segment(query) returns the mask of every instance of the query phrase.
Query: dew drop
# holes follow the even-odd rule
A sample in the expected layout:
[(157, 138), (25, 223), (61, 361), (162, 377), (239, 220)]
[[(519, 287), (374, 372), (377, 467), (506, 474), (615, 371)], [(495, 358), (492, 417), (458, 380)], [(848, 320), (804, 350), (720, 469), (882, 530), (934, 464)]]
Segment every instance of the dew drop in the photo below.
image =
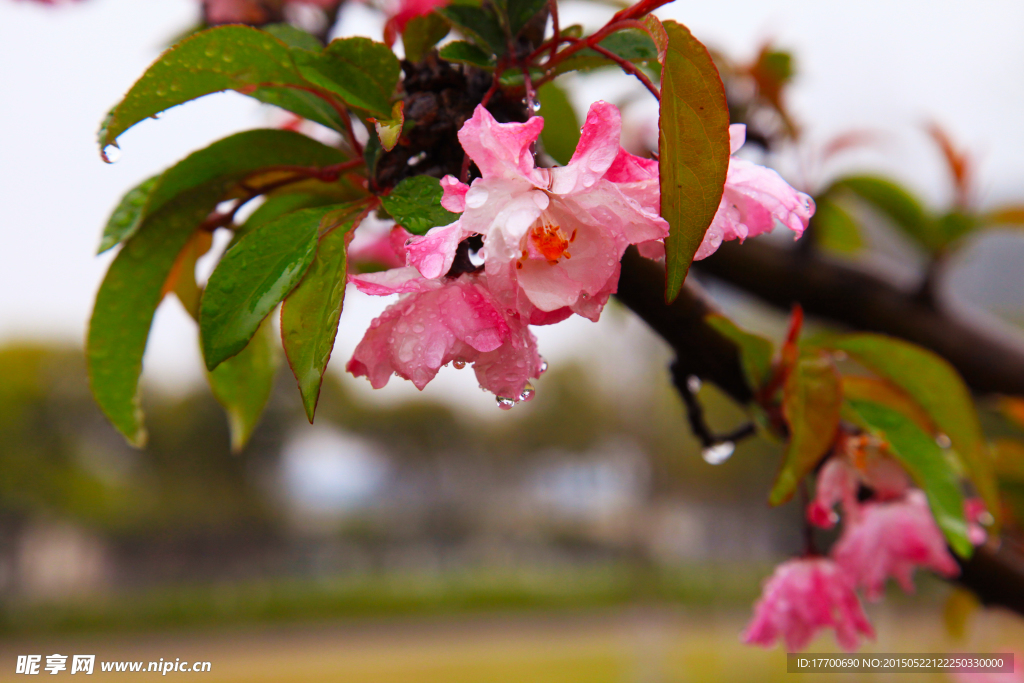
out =
[(541, 104), (539, 101), (535, 100), (531, 103), (530, 107), (531, 111), (535, 113), (539, 112), (541, 108)]
[(478, 186), (476, 187), (471, 187), (465, 196), (466, 206), (469, 208), (481, 208), (486, 202), (489, 195), (487, 190)]
[(524, 387), (523, 391), (520, 395), (518, 399), (520, 401), (528, 401), (532, 400), (535, 396), (535, 389), (533, 385), (529, 382), (527, 382)]
[(466, 361), (462, 359), (455, 359), (452, 363), (455, 369), (460, 370), (466, 367)]
[(542, 359), (539, 370), (539, 375), (543, 375), (548, 369), (548, 365), (547, 361), (543, 360)]
[(702, 449), (702, 457), (707, 464), (716, 465), (721, 464), (728, 460), (732, 455), (735, 449), (735, 444), (730, 441), (725, 441)]
[(485, 264), (486, 256), (486, 250), (482, 248), (476, 251), (470, 250), (468, 252), (468, 257), (470, 264), (477, 268), (482, 266)]
[(691, 375), (686, 379), (687, 387), (691, 394), (695, 394), (699, 392), (701, 388), (702, 384), (700, 378), (695, 375)]
[(111, 164), (115, 163), (121, 158), (121, 150), (114, 144), (109, 144), (101, 152), (101, 156), (104, 162)]
[(943, 449), (947, 449), (951, 448), (952, 444), (950, 437), (945, 434), (941, 433), (936, 436), (935, 441), (938, 446)]
[(498, 407), (503, 410), (510, 410), (515, 404), (515, 400), (511, 398), (507, 397), (500, 396), (496, 396), (496, 402)]

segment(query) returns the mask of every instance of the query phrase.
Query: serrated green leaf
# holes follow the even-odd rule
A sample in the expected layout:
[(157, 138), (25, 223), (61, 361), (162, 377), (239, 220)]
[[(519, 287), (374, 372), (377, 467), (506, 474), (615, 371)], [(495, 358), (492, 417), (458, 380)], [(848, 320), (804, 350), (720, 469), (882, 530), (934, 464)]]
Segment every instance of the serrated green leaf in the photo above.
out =
[(924, 409), (938, 429), (948, 437), (989, 510), (998, 519), (999, 512), (998, 493), (992, 469), (991, 458), (969, 390), (955, 369), (944, 359), (932, 352), (905, 341), (877, 334), (864, 333), (840, 336), (828, 340), (822, 346), (845, 352), (854, 360), (899, 387)]
[(770, 379), (772, 372), (772, 359), (774, 352), (774, 347), (771, 341), (763, 337), (742, 330), (726, 317), (718, 314), (711, 314), (704, 319), (713, 328), (736, 345), (740, 352), (741, 363), (747, 381), (755, 393), (765, 386)]
[(545, 151), (560, 165), (566, 165), (573, 155), (581, 135), (581, 129), (578, 117), (566, 93), (553, 82), (549, 82), (538, 88), (537, 95), (544, 121), (544, 127), (541, 133), (541, 140)]
[(208, 94), (228, 90), (236, 90), (252, 95), (260, 87), (290, 87), (307, 88), (311, 86), (301, 77), (292, 58), (292, 51), (286, 44), (269, 34), (250, 27), (233, 25), (213, 28), (194, 34), (163, 53), (132, 87), (122, 101), (110, 111), (99, 133), (99, 143), (101, 150), (112, 144), (126, 130), (137, 123), (172, 107)]
[(661, 213), (671, 228), (666, 243), (667, 284), (666, 301), (672, 301), (678, 295), (694, 256), (719, 207), (730, 158), (729, 115), (723, 83), (706, 48), (692, 36), (686, 26), (668, 20), (664, 25), (667, 41), (661, 80), (659, 155), (660, 161)]
[(823, 355), (806, 355), (799, 358), (787, 378), (783, 392), (783, 415), (789, 428), (789, 440), (782, 466), (774, 484), (769, 499), (771, 505), (780, 505), (791, 498), (801, 480), (813, 470), (832, 447), (839, 424), (842, 401), (841, 379), (831, 359)]
[(401, 71), (400, 63), (394, 53), (385, 45), (363, 37), (353, 37), (333, 40), (321, 54), (314, 54), (307, 52), (295, 53), (295, 59), (304, 78), (318, 87), (339, 97), (348, 105), (375, 117), (387, 119), (391, 111), (391, 99), (394, 94)]
[(503, 55), (506, 51), (506, 37), (499, 20), (492, 10), (478, 6), (464, 5), (450, 5), (437, 11), (453, 25), (470, 41), (485, 51), (498, 56)]
[(964, 514), (964, 503), (955, 472), (932, 437), (921, 430), (912, 419), (893, 409), (869, 401), (848, 401), (846, 415), (867, 431), (885, 440), (888, 452), (901, 463), (913, 480), (926, 494), (933, 516), (951, 546), (961, 557), (969, 558), (973, 551), (973, 547), (968, 537), (967, 523)]
[(418, 235), (425, 234), (430, 228), (452, 224), (459, 216), (443, 208), (440, 203), (443, 196), (443, 190), (438, 179), (422, 175), (405, 178), (387, 196), (382, 198), (383, 207), (397, 223), (411, 233)]
[(144, 216), (146, 206), (150, 193), (161, 176), (157, 175), (145, 180), (124, 195), (105, 226), (97, 254), (103, 253), (129, 237), (136, 232)]
[(289, 23), (278, 23), (261, 26), (261, 30), (275, 37), (290, 47), (314, 52), (318, 52), (322, 50), (324, 46), (318, 38), (307, 32)]
[(838, 253), (848, 254), (855, 253), (863, 249), (864, 244), (859, 227), (856, 222), (848, 212), (827, 196), (822, 196), (816, 199), (816, 210), (811, 219), (811, 228), (816, 241), (823, 249)]
[(230, 426), (232, 452), (238, 453), (242, 451), (249, 440), (264, 410), (272, 392), (275, 376), (280, 363), (279, 354), (269, 319), (263, 323), (242, 351), (218, 365), (214, 370), (207, 372), (207, 378), (213, 394), (226, 411)]
[(315, 256), (321, 223), (338, 206), (329, 206), (295, 211), (267, 223), (247, 235), (226, 253), (211, 275), (203, 296), (200, 309), (200, 336), (207, 369), (211, 370), (243, 349), (264, 319), (298, 284)]
[(912, 239), (929, 251), (934, 251), (942, 246), (934, 222), (914, 196), (903, 187), (888, 179), (872, 176), (853, 176), (843, 178), (835, 182), (830, 190), (843, 189), (848, 190), (890, 219), (899, 228)]
[(315, 259), (301, 282), (285, 300), (281, 310), (281, 336), (288, 362), (297, 380), (307, 418), (312, 424), (324, 373), (332, 353), (344, 299), (347, 276), (347, 246), (351, 232), (365, 213), (365, 208), (353, 207), (344, 218), (338, 217), (338, 226), (321, 237)]
[(441, 47), (438, 55), (444, 60), (455, 63), (459, 63), (477, 67), (488, 70), (494, 70), (496, 62), (492, 56), (472, 43), (465, 41), (453, 41)]
[(91, 386), (97, 402), (110, 421), (133, 445), (142, 446), (146, 439), (139, 402), (138, 383), (142, 368), (142, 360), (153, 316), (162, 298), (164, 284), (179, 254), (188, 242), (197, 225), (206, 217), (221, 195), (221, 187), (201, 187), (175, 197), (157, 212), (146, 217), (136, 234), (127, 241), (112, 263), (98, 291), (89, 327), (87, 353)]
[(434, 11), (426, 15), (415, 17), (408, 21), (402, 33), (402, 40), (407, 60), (413, 63), (421, 62), (430, 50), (434, 46), (450, 32), (451, 26), (447, 20)]
[(538, 14), (543, 10), (547, 3), (547, 0), (506, 0), (505, 4), (511, 35), (514, 37)]

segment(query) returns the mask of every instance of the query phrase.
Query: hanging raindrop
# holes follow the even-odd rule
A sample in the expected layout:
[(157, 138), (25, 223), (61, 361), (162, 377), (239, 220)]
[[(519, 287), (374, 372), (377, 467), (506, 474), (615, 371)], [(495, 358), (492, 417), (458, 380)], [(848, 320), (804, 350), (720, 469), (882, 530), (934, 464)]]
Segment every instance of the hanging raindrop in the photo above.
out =
[(707, 464), (716, 465), (722, 464), (730, 458), (734, 452), (735, 448), (735, 444), (729, 440), (706, 447), (702, 451), (702, 457)]
[(518, 401), (529, 401), (533, 399), (535, 395), (535, 389), (533, 385), (529, 382), (527, 382), (524, 387), (523, 391), (520, 395)]
[(496, 402), (499, 408), (503, 410), (510, 410), (515, 404), (515, 400), (509, 397), (497, 396), (496, 398)]
[(687, 387), (691, 394), (695, 394), (699, 392), (701, 388), (702, 384), (700, 378), (695, 375), (690, 375), (687, 379)]
[(452, 363), (455, 369), (460, 370), (466, 367), (466, 361), (462, 359), (456, 359), (452, 361)]
[(114, 144), (108, 144), (101, 152), (101, 156), (104, 162), (111, 164), (115, 163), (121, 158), (121, 150)]

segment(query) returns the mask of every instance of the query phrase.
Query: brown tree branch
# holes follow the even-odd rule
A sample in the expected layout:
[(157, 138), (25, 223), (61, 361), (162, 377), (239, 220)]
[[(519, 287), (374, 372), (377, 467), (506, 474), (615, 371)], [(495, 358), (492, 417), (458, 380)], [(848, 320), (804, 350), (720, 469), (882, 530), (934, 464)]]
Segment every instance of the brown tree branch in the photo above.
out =
[(794, 303), (800, 303), (805, 312), (860, 330), (879, 332), (902, 338), (931, 350), (948, 360), (960, 373), (973, 390), (980, 393), (1024, 394), (1024, 349), (993, 337), (929, 303), (914, 292), (907, 292), (882, 279), (818, 254), (803, 254), (755, 239), (742, 244), (726, 243), (711, 257), (694, 265), (701, 272), (710, 274), (751, 293), (766, 302), (788, 311)]
[[(901, 330), (913, 334), (913, 322), (928, 326), (915, 337), (899, 334), (914, 341), (924, 338), (934, 343), (930, 347), (974, 373), (972, 387), (1016, 386), (1024, 388), (1024, 379), (1015, 385), (998, 381), (998, 372), (985, 372), (984, 363), (971, 362), (968, 357), (974, 353), (997, 366), (1004, 358), (987, 358), (988, 353), (1007, 355), (1012, 351), (935, 312), (927, 313), (907, 295), (882, 282), (843, 266), (824, 264), (811, 258), (802, 262), (777, 247), (751, 241), (741, 247), (723, 245), (715, 259), (702, 262), (704, 269), (751, 291), (768, 302), (786, 307), (798, 300), (806, 310), (858, 327), (898, 334)], [(649, 324), (676, 352), (675, 374), (692, 375), (715, 384), (735, 400), (745, 404), (752, 400), (752, 392), (745, 381), (737, 348), (704, 321), (713, 308), (690, 283), (671, 305), (664, 302), (665, 271), (630, 248), (623, 258), (617, 298)], [(962, 561), (958, 582), (975, 593), (984, 604), (1002, 606), (1024, 615), (1024, 554), (1006, 543), (997, 551), (979, 546), (970, 560)], [(961, 347), (965, 342), (942, 344), (942, 334), (961, 335), (981, 346)], [(909, 321), (899, 319), (900, 315), (912, 316)], [(940, 349), (954, 353), (955, 360)], [(934, 327), (944, 320), (942, 330)], [(865, 290), (857, 297), (860, 286)], [(748, 257), (747, 250), (756, 252)]]

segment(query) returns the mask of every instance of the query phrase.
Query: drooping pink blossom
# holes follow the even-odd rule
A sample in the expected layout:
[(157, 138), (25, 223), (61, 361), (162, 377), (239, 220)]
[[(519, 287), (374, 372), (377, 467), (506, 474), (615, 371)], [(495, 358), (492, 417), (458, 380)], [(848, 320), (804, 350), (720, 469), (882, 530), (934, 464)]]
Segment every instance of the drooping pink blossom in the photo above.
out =
[(886, 580), (891, 576), (908, 592), (914, 592), (913, 573), (917, 567), (924, 567), (946, 577), (959, 575), (959, 567), (947, 549), (946, 542), (932, 515), (924, 492), (918, 489), (910, 489), (901, 500), (864, 503), (858, 520), (847, 524), (832, 551), (832, 556), (856, 585), (864, 587), (867, 600), (877, 600), (882, 597)]
[(833, 628), (839, 645), (850, 652), (857, 647), (861, 637), (874, 638), (874, 632), (864, 612), (850, 579), (836, 563), (826, 558), (802, 558), (788, 561), (778, 566), (772, 576), (765, 582), (761, 597), (755, 605), (753, 618), (742, 636), (744, 642), (771, 648), (779, 639), (784, 640), (788, 651), (803, 649), (821, 628)]
[[(735, 239), (743, 240), (772, 230), (778, 221), (794, 232), (797, 239), (801, 236), (815, 210), (813, 200), (807, 195), (794, 189), (773, 170), (733, 156), (729, 163), (726, 182), (720, 206), (695, 255), (695, 260), (706, 258), (716, 251), (723, 241)], [(745, 125), (734, 124), (730, 127), (731, 151), (734, 155), (745, 142)]]
[(807, 520), (820, 528), (830, 528), (840, 519), (833, 508), (841, 501), (844, 513), (850, 521), (856, 520), (859, 514), (860, 506), (857, 501), (858, 490), (862, 484), (870, 488), (876, 500), (888, 500), (901, 497), (910, 485), (909, 477), (900, 465), (890, 457), (871, 449), (870, 437), (842, 434), (838, 440), (834, 455), (827, 460), (817, 475), (815, 496), (808, 506)]
[(517, 316), (509, 316), (499, 308), (488, 290), (483, 276), (465, 275), (457, 279), (433, 280), (423, 279), (414, 268), (408, 267), (350, 277), (361, 291), (374, 295), (403, 294), (401, 298), (372, 323), (346, 367), (356, 377), (366, 376), (374, 388), (382, 388), (394, 373), (411, 381), (422, 390), (444, 365), (453, 363), (458, 367), (472, 362), (480, 385), (506, 401), (498, 404), (506, 407), (531, 395), (529, 380), (540, 376), (544, 366), (536, 347), (536, 341), (525, 322)]
[(525, 123), (500, 123), (481, 105), (458, 133), (461, 145), (483, 174), (468, 187), (449, 176), (442, 181), (445, 209), (462, 213), (458, 221), (448, 226), (435, 228), (409, 245), (409, 260), (426, 278), (438, 278), (451, 268), (459, 242), (474, 234), (482, 235), (484, 266), (490, 288), (502, 305), (520, 313), (537, 325), (535, 311), (563, 319), (562, 308), (596, 321), (610, 295), (617, 290), (620, 259), (627, 246), (664, 238), (668, 227), (650, 200), (659, 180), (651, 172), (651, 162), (627, 154), (619, 145), (621, 121), (618, 109), (601, 101), (590, 108), (575, 154), (566, 167), (536, 168), (531, 148), (544, 126), (543, 118), (533, 117)]

